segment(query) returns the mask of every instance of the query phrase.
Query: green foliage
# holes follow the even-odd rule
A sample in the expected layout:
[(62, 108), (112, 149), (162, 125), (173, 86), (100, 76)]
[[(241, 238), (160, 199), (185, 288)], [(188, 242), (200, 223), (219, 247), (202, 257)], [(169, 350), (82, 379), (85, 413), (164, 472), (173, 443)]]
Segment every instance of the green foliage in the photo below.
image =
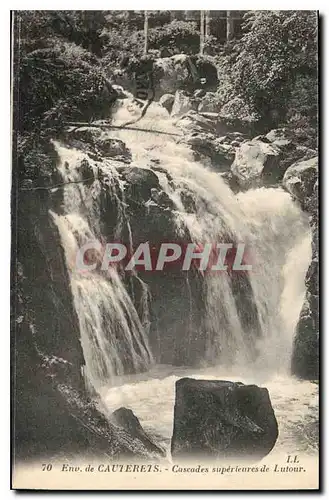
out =
[[(133, 58), (141, 57), (143, 53), (144, 41), (144, 29), (131, 30), (130, 25), (132, 21), (122, 14), (119, 20), (116, 16), (111, 20), (112, 26), (110, 29), (104, 28), (101, 35), (103, 48), (103, 57), (102, 62), (104, 66), (113, 69), (119, 66), (125, 66), (126, 62)], [(149, 54), (168, 56), (179, 53), (194, 54), (198, 53), (199, 47), (199, 33), (195, 23), (188, 22), (176, 20), (162, 26), (149, 28), (148, 37)], [(123, 17), (126, 24), (122, 25)]]
[(315, 11), (249, 11), (246, 17), (243, 37), (234, 46), (230, 45), (222, 60), (223, 71), (226, 75), (226, 86), (231, 97), (241, 97), (252, 110), (258, 114), (263, 122), (269, 127), (278, 125), (296, 114), (308, 115), (310, 120), (316, 121), (317, 107), (317, 17)]
[(20, 36), (22, 43), (21, 49), (31, 50), (51, 45), (51, 42), (54, 37), (79, 45), (100, 57), (102, 45), (100, 36), (106, 20), (104, 11), (64, 11), (19, 11), (17, 14), (21, 32)]
[(143, 54), (144, 38), (143, 31), (138, 31), (132, 32), (126, 27), (120, 27), (122, 28), (109, 30), (104, 29), (102, 33), (103, 47), (103, 54), (102, 63), (105, 69), (107, 66), (111, 72), (114, 69), (125, 65), (126, 61), (133, 57), (139, 57)]
[[(212, 56), (208, 60), (199, 61), (200, 34), (197, 22), (187, 20), (189, 11), (180, 11), (179, 15), (171, 11), (149, 11), (148, 56), (152, 63), (156, 57), (184, 53), (191, 55), (198, 69), (199, 76), (210, 82), (211, 90), (216, 90), (216, 102), (225, 117), (251, 123), (258, 122), (261, 131), (287, 123), (298, 132), (301, 142), (309, 135), (313, 144), (316, 135), (317, 115), (317, 16), (314, 11), (248, 11), (244, 20), (242, 38), (222, 45), (214, 28), (218, 20), (212, 18), (213, 33), (206, 42), (205, 53)], [(15, 76), (19, 91), (20, 128), (28, 130), (36, 128), (58, 127), (64, 119), (87, 119), (108, 115), (110, 103), (116, 97), (104, 76), (121, 73), (128, 83), (132, 73), (146, 63), (142, 57), (144, 42), (144, 11), (20, 11), (18, 15), (20, 22), (20, 58)], [(218, 87), (216, 70), (213, 66), (215, 60), (220, 81)], [(161, 74), (153, 73), (154, 80), (161, 79)], [(198, 11), (193, 18), (197, 20)]]
[(52, 185), (51, 179), (57, 175), (56, 163), (58, 160), (57, 154), (53, 145), (44, 135), (40, 136), (39, 134), (29, 132), (22, 135), (18, 133), (17, 140), (17, 145), (16, 149), (17, 153), (17, 158), (19, 181), (20, 185), (23, 185), (26, 180), (34, 182), (35, 180), (37, 185)]
[[(16, 104), (18, 112), (17, 127), (20, 131), (28, 130), (52, 128), (56, 129), (61, 128), (64, 120), (88, 120), (94, 117), (102, 118), (108, 116), (110, 103), (115, 98), (115, 94), (102, 72), (96, 56), (75, 43), (66, 41), (58, 35), (60, 26), (64, 33), (67, 25), (62, 26), (62, 22), (65, 17), (65, 13), (60, 13), (55, 24), (53, 11), (37, 13), (32, 11), (22, 15), (23, 22), (21, 45), (19, 56), (15, 63), (15, 90)], [(38, 32), (42, 35), (39, 42), (34, 38)], [(57, 27), (56, 35), (54, 29), (54, 23)]]
[(149, 47), (152, 49), (167, 49), (172, 54), (180, 53), (193, 54), (197, 53), (199, 51), (200, 41), (200, 35), (196, 25), (196, 23), (177, 20), (175, 20), (170, 23), (158, 28), (149, 30)]

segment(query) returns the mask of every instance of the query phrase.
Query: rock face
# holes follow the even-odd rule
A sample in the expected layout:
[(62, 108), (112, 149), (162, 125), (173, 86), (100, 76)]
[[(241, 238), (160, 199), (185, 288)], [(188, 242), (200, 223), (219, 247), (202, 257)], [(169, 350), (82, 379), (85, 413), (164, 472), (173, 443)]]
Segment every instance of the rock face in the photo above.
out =
[(124, 429), (132, 436), (142, 442), (146, 449), (153, 453), (153, 452), (157, 455), (161, 455), (165, 456), (165, 451), (153, 442), (151, 438), (147, 435), (140, 423), (138, 418), (134, 414), (132, 410), (122, 407), (113, 412), (112, 417), (115, 423)]
[(178, 54), (171, 57), (158, 58), (154, 63), (154, 78), (156, 82), (156, 91), (159, 95), (163, 95), (165, 93), (175, 93), (179, 89), (183, 87), (189, 79), (190, 75), (188, 63), (188, 56), (184, 54)]
[[(197, 133), (206, 132), (214, 134), (218, 131), (218, 118), (216, 114), (198, 114), (196, 111), (192, 110), (183, 115), (177, 122), (176, 125), (177, 127), (185, 132), (192, 134), (193, 133)], [(227, 130), (224, 131), (227, 132)]]
[(230, 144), (236, 147), (235, 158), (231, 168), (232, 175), (236, 178), (237, 183), (242, 190), (262, 186), (275, 185), (281, 182), (287, 169), (293, 164), (301, 160), (306, 161), (317, 155), (315, 151), (298, 144), (292, 134), (283, 128), (280, 129), (274, 129), (265, 135), (259, 135), (251, 140), (245, 141), (241, 141), (241, 133), (238, 141), (231, 141)]
[(195, 90), (195, 87), (199, 87), (201, 82), (203, 82), (202, 87), (209, 91), (216, 88), (218, 83), (217, 70), (215, 65), (211, 60), (201, 57), (191, 56), (184, 54), (176, 54), (172, 56), (159, 58), (154, 61), (153, 70), (153, 79), (155, 83), (155, 91), (156, 99), (160, 98), (165, 93), (174, 93), (178, 90), (183, 89)]
[(175, 96), (172, 94), (164, 94), (160, 99), (158, 103), (166, 109), (167, 109), (168, 113), (170, 114), (172, 110), (173, 105), (175, 100)]
[(218, 101), (216, 93), (212, 92), (207, 92), (202, 98), (202, 99), (198, 107), (198, 111), (201, 112), (211, 112), (218, 113), (220, 110), (220, 105)]
[(233, 132), (221, 121), (216, 113), (206, 112), (201, 114), (191, 110), (186, 113), (177, 121), (176, 126), (184, 132), (183, 142), (190, 146), (195, 154), (195, 159), (199, 161), (210, 160), (212, 166), (220, 172), (229, 170), (234, 158), (236, 148), (244, 139), (243, 133)]
[(234, 161), (232, 165), (231, 170), (238, 180), (239, 184), (242, 189), (246, 189), (259, 186), (265, 184), (272, 184), (277, 182), (282, 178), (283, 174), (280, 170), (280, 162), (282, 155), (281, 150), (275, 145), (266, 143), (256, 138), (251, 141), (243, 143), (236, 152)]
[(131, 153), (122, 140), (111, 138), (106, 137), (103, 135), (96, 140), (96, 147), (99, 153), (103, 156), (112, 158), (118, 161), (121, 161), (125, 163), (131, 163)]
[(197, 110), (198, 105), (200, 101), (196, 98), (189, 96), (185, 91), (181, 90), (177, 90), (175, 94), (174, 100), (171, 113), (171, 117), (179, 117), (191, 110)]
[(100, 158), (102, 157), (111, 158), (116, 161), (130, 164), (132, 157), (131, 152), (124, 142), (122, 140), (110, 137), (103, 131), (99, 128), (86, 126), (77, 128), (73, 127), (70, 131), (65, 134), (64, 141), (74, 147), (93, 153)]
[(311, 212), (312, 210), (312, 205), (313, 197), (317, 195), (316, 188), (316, 184), (318, 177), (318, 157), (314, 157), (308, 160), (295, 163), (289, 167), (285, 173), (282, 183), (285, 188), (301, 203), (304, 210)]
[(319, 264), (318, 223), (318, 158), (316, 157), (309, 160), (295, 163), (286, 172), (283, 181), (284, 186), (300, 203), (303, 209), (310, 214), (310, 222), (312, 234), (312, 259), (305, 278), (306, 294), (304, 302), (297, 326), (294, 342), (292, 361), (292, 372), (296, 375), (308, 379), (317, 379), (319, 375), (319, 275), (318, 268)]
[(48, 145), (46, 150), (37, 151), (31, 148), (28, 155), (17, 158), (17, 167), (14, 171), (14, 185), (19, 188), (13, 190), (13, 206), (18, 208), (17, 217), (13, 217), (13, 233), (18, 245), (13, 248), (12, 311), (13, 366), (15, 366), (15, 375), (13, 379), (14, 423), (13, 435), (15, 444), (15, 454), (17, 458), (49, 456), (91, 453), (115, 457), (136, 456), (145, 458), (156, 455), (128, 432), (113, 425), (100, 413), (87, 394), (83, 377), (84, 359), (80, 341), (79, 325), (72, 298), (68, 273), (57, 227), (49, 211), (60, 213), (63, 200), (63, 189), (53, 191), (47, 188), (61, 183), (56, 167), (57, 158), (54, 149)]
[(272, 449), (278, 437), (278, 427), (267, 389), (252, 385), (247, 385), (228, 381), (198, 380), (187, 378), (176, 381), (176, 394), (174, 414), (174, 426), (171, 444), (171, 450), (173, 459), (228, 458), (252, 457), (254, 459), (260, 459), (268, 454)]
[[(199, 351), (204, 352), (206, 342), (201, 327), (204, 312), (203, 291), (203, 280), (195, 270), (190, 271), (188, 281), (186, 275), (179, 267), (162, 272), (139, 271), (139, 279), (126, 273), (125, 282), (127, 288), (132, 295), (137, 312), (142, 316), (143, 290), (140, 279), (147, 285), (152, 299), (150, 310), (150, 328), (149, 339), (153, 355), (157, 362), (181, 365), (190, 365), (197, 362)], [(115, 192), (117, 196), (113, 196), (114, 187), (111, 180), (101, 180), (102, 187), (100, 223), (103, 236), (109, 241), (113, 241), (117, 224), (117, 218), (121, 208), (114, 205), (120, 196), (125, 205), (125, 212), (133, 237), (134, 248), (147, 240), (157, 248), (164, 241), (176, 242), (181, 245), (192, 240), (187, 229), (178, 234), (172, 200), (161, 188), (157, 172), (167, 176), (168, 184), (172, 185), (173, 181), (169, 174), (157, 164), (153, 164), (148, 168), (141, 168), (133, 165), (129, 167), (116, 167), (123, 185), (123, 193), (118, 188)], [(123, 224), (119, 240), (128, 246), (131, 240), (127, 225)]]

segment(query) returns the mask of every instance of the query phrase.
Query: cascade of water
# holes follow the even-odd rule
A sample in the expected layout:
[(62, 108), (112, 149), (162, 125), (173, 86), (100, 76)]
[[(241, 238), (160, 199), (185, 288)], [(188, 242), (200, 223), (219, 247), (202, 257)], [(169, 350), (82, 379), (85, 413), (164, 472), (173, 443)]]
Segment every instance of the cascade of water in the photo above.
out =
[[(114, 268), (109, 269), (106, 274), (98, 272), (83, 272), (75, 267), (76, 257), (80, 247), (89, 241), (95, 241), (101, 237), (99, 227), (99, 193), (97, 180), (88, 188), (84, 182), (78, 182), (81, 178), (78, 167), (83, 157), (82, 153), (56, 145), (61, 159), (59, 168), (66, 183), (64, 191), (64, 215), (51, 214), (59, 230), (70, 276), (73, 299), (79, 322), (82, 346), (86, 365), (85, 374), (92, 386), (97, 389), (110, 382), (114, 376), (146, 369), (152, 362), (152, 356), (148, 343), (147, 332), (148, 322), (147, 298), (142, 305), (142, 321), (139, 317), (118, 271)], [(94, 172), (100, 166), (93, 164)], [(148, 293), (144, 286), (143, 297)], [(76, 183), (69, 184), (73, 179)], [(119, 217), (121, 223), (123, 218)]]
[[(158, 175), (163, 190), (169, 195), (175, 206), (176, 212), (177, 232), (183, 227), (187, 227), (194, 242), (224, 242), (239, 241), (247, 244), (252, 254), (253, 268), (248, 277), (250, 282), (257, 313), (261, 335), (256, 335), (255, 324), (251, 323), (249, 333), (241, 322), (241, 315), (232, 291), (231, 277), (224, 273), (206, 276), (206, 309), (205, 333), (208, 341), (208, 352), (220, 359), (222, 364), (249, 363), (258, 353), (260, 366), (279, 371), (288, 369), (293, 335), (299, 313), (304, 292), (304, 278), (310, 259), (311, 239), (307, 217), (282, 188), (261, 188), (234, 195), (218, 174), (206, 166), (194, 160), (191, 150), (175, 138), (169, 136), (164, 140), (160, 134), (120, 130), (112, 134), (123, 140), (132, 151), (134, 164), (150, 169), (151, 160), (157, 159), (174, 181), (174, 187), (168, 183), (167, 175)], [(141, 123), (143, 128), (165, 132), (178, 131), (173, 122), (157, 104), (153, 104)], [(181, 194), (185, 192), (192, 196), (195, 208), (194, 213), (186, 212)], [(125, 105), (118, 109), (114, 123), (119, 124), (126, 119), (127, 109)], [(295, 269), (290, 259), (302, 250)], [(294, 312), (294, 319), (287, 322), (286, 308)], [(285, 271), (287, 258), (290, 262), (289, 273)], [(285, 294), (285, 304), (282, 309), (282, 294)], [(296, 282), (296, 286), (288, 286), (292, 281)]]
[[(245, 242), (252, 251), (253, 268), (241, 282), (226, 273), (208, 274), (204, 276), (205, 310), (204, 332), (206, 349), (202, 356), (213, 363), (219, 362), (225, 365), (248, 364), (257, 358), (266, 369), (283, 370), (288, 367), (293, 333), (304, 295), (304, 278), (310, 258), (310, 234), (307, 220), (285, 191), (279, 188), (252, 190), (235, 196), (218, 174), (194, 159), (190, 149), (174, 137), (122, 129), (108, 132), (110, 136), (122, 139), (132, 151), (134, 165), (151, 169), (155, 159), (174, 181), (168, 183), (168, 176), (154, 169), (162, 188), (173, 202), (177, 233), (187, 228), (193, 241), (198, 243)], [(96, 388), (107, 383), (116, 375), (146, 369), (153, 360), (148, 338), (149, 322), (149, 290), (136, 273), (132, 276), (141, 287), (141, 307), (136, 311), (133, 298), (129, 295), (122, 276), (113, 268), (106, 275), (95, 272), (82, 274), (75, 270), (73, 262), (79, 246), (91, 239), (102, 238), (99, 220), (100, 183), (96, 180), (90, 185), (69, 183), (64, 190), (64, 215), (53, 215), (59, 229), (71, 278), (72, 293), (80, 325), (82, 343), (88, 376)], [(77, 166), (84, 153), (57, 145), (61, 161), (59, 168), (64, 180), (79, 180), (81, 175)], [(153, 103), (143, 121), (143, 128), (164, 131), (178, 131), (161, 106)], [(118, 238), (125, 225), (133, 248), (133, 233), (123, 203), (117, 216), (116, 234)], [(100, 167), (120, 183), (115, 167), (109, 162), (92, 163), (95, 173)], [(118, 125), (127, 120), (127, 104), (117, 110), (114, 124)], [(186, 192), (193, 199), (194, 212), (185, 210), (183, 196)], [(236, 288), (243, 299), (236, 299)], [(119, 197), (114, 191), (113, 196), (124, 199), (123, 192)], [(298, 255), (298, 265), (293, 263)], [(248, 310), (254, 308), (254, 315)]]

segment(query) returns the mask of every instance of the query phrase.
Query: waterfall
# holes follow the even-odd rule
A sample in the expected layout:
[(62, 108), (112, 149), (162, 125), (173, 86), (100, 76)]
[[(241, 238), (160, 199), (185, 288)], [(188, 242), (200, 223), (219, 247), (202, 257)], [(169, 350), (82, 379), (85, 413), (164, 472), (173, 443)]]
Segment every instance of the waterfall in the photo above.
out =
[[(59, 167), (66, 185), (64, 189), (64, 215), (51, 214), (58, 228), (65, 253), (66, 261), (69, 272), (73, 299), (79, 322), (82, 346), (86, 365), (85, 374), (87, 381), (96, 390), (111, 381), (114, 376), (124, 374), (127, 368), (134, 373), (146, 369), (152, 361), (152, 355), (148, 344), (147, 329), (139, 317), (118, 271), (114, 268), (109, 269), (106, 275), (95, 272), (82, 273), (75, 265), (77, 252), (81, 246), (89, 241), (95, 241), (100, 238), (99, 230), (99, 182), (96, 178), (89, 188), (81, 177), (80, 167), (85, 155), (79, 151), (66, 148), (55, 143), (61, 159)], [(106, 164), (101, 166), (115, 176), (115, 170)], [(91, 163), (95, 175), (99, 166), (97, 162)], [(144, 295), (148, 292), (144, 289)], [(147, 310), (143, 315), (147, 316)]]
[[(138, 126), (155, 131), (150, 133), (122, 129), (108, 132), (108, 136), (123, 140), (132, 152), (134, 166), (151, 170), (156, 161), (162, 168), (155, 171), (162, 189), (174, 204), (173, 212), (177, 235), (187, 229), (193, 243), (244, 242), (252, 252), (252, 270), (245, 275), (236, 277), (227, 273), (207, 273), (203, 278), (204, 319), (201, 333), (205, 340), (205, 350), (199, 353), (201, 362), (231, 366), (256, 364), (257, 368), (283, 372), (289, 369), (292, 341), (304, 294), (304, 278), (310, 260), (311, 238), (307, 218), (282, 188), (261, 188), (234, 195), (219, 175), (208, 166), (196, 161), (191, 151), (179, 138), (157, 134), (156, 131), (177, 133), (177, 128), (164, 109), (154, 103)], [(90, 240), (103, 240), (100, 209), (101, 183), (97, 177), (97, 171), (105, 172), (118, 203), (115, 234), (118, 239), (125, 229), (133, 245), (134, 230), (125, 211), (124, 190), (114, 160), (93, 161), (82, 151), (67, 148), (57, 143), (56, 145), (61, 161), (58, 167), (65, 182), (76, 182), (65, 185), (63, 215), (51, 213), (59, 229), (71, 280), (72, 294), (80, 325), (81, 339), (86, 365), (87, 377), (96, 388), (109, 384), (116, 375), (145, 370), (154, 362), (149, 335), (151, 298), (148, 287), (136, 272), (134, 282), (142, 286), (142, 303), (137, 313), (132, 290), (128, 287), (124, 275), (113, 268), (105, 274), (100, 272), (80, 273), (74, 267), (76, 252), (81, 245)], [(118, 125), (131, 118), (129, 103), (123, 102), (116, 112), (114, 123)], [(79, 166), (85, 157), (96, 178), (90, 183), (84, 182)], [(188, 302), (187, 321), (191, 323), (192, 293), (189, 275), (185, 278)], [(187, 194), (193, 201), (193, 210), (185, 209), (184, 198)]]

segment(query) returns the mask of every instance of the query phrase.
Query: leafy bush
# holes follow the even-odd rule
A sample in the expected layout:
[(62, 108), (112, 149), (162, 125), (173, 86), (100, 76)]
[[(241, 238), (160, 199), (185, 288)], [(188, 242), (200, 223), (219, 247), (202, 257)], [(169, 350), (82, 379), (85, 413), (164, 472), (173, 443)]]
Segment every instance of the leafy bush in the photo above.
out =
[[(148, 44), (149, 54), (170, 56), (179, 53), (194, 54), (198, 53), (199, 47), (199, 33), (195, 23), (175, 20), (170, 23), (154, 28), (149, 27), (148, 38)], [(144, 43), (144, 29), (134, 30), (129, 29), (129, 22), (125, 20), (128, 24), (123, 26), (119, 24), (117, 18), (115, 18), (117, 23), (110, 29), (104, 28), (101, 35), (103, 47), (103, 57), (102, 61), (104, 68), (110, 68), (112, 70), (120, 66), (123, 67), (133, 58), (141, 57), (143, 53)]]
[(69, 11), (62, 10), (58, 11), (18, 11), (16, 14), (20, 25), (21, 50), (29, 51), (47, 46), (50, 47), (53, 38), (58, 38), (79, 45), (100, 57), (101, 54), (102, 43), (100, 35), (106, 21), (104, 11)]
[(315, 90), (317, 82), (317, 14), (313, 11), (249, 11), (246, 16), (243, 36), (223, 58), (225, 70), (229, 73), (229, 82), (231, 86), (232, 97), (240, 97), (261, 117), (265, 126), (272, 127), (282, 123), (297, 112), (309, 116), (309, 120), (316, 120), (317, 108), (317, 94)]
[(194, 54), (199, 51), (200, 43), (200, 35), (196, 25), (196, 23), (177, 20), (175, 20), (170, 23), (158, 28), (149, 30), (149, 45), (150, 49), (166, 49), (173, 54), (179, 53)]
[(84, 49), (72, 43), (57, 41), (52, 48), (39, 49), (26, 54), (21, 57), (17, 74), (17, 80), (19, 100), (18, 105), (19, 112), (18, 125), (21, 130), (30, 130), (36, 128), (51, 126), (55, 127), (60, 126), (66, 120), (88, 120), (94, 117), (105, 118), (109, 112), (109, 106), (116, 95), (103, 75), (99, 66), (95, 64), (95, 58)]

